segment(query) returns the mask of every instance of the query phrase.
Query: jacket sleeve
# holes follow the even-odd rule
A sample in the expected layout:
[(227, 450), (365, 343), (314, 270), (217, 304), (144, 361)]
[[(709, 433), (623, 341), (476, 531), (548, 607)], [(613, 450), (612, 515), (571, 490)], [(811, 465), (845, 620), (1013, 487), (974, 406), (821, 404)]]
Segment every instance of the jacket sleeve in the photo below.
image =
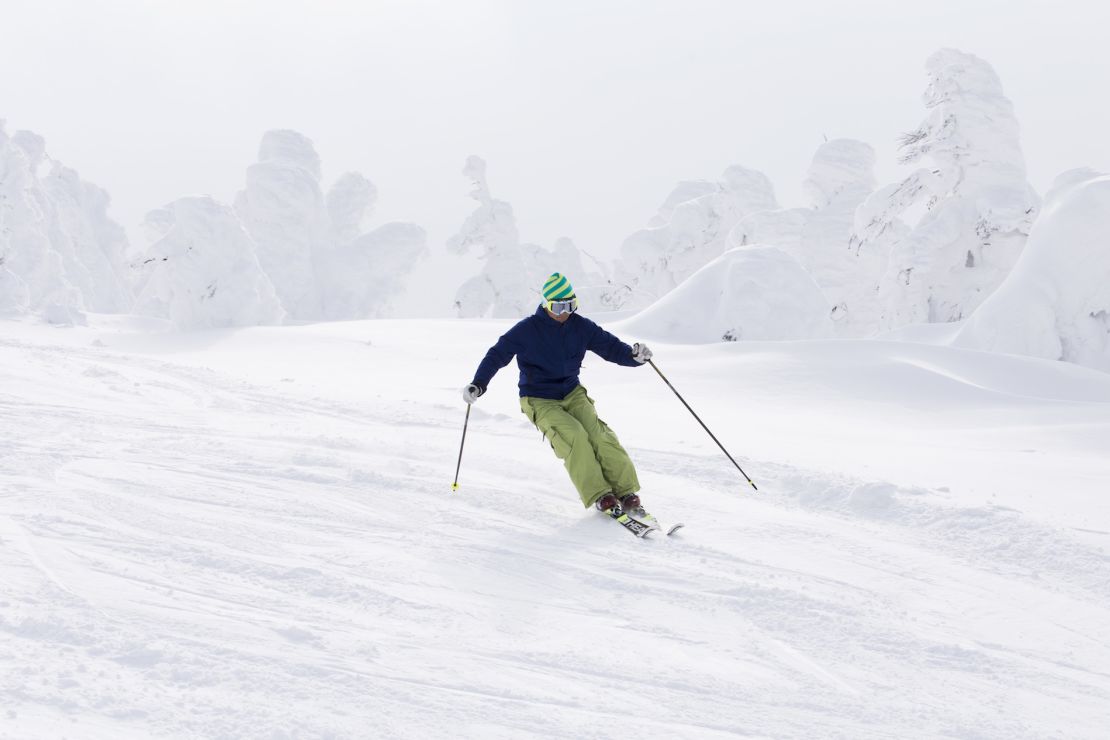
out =
[(635, 367), (641, 366), (632, 357), (632, 350), (630, 346), (591, 321), (591, 335), (586, 347), (607, 361), (626, 366)]
[(488, 351), (479, 365), (472, 382), (481, 388), (484, 392), (494, 375), (511, 361), (521, 348), (518, 337), (519, 330), (515, 327), (500, 337), (496, 343)]

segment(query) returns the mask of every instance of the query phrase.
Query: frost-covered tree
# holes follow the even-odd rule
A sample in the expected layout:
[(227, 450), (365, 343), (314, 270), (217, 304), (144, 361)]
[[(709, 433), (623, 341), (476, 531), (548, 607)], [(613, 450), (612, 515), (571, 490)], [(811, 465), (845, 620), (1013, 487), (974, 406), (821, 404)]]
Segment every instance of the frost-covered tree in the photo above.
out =
[(536, 304), (538, 293), (526, 265), (512, 208), (509, 203), (492, 198), (486, 179), (486, 162), (474, 155), (468, 157), (462, 172), (473, 183), (469, 195), (480, 204), (466, 220), (458, 233), (447, 242), (448, 251), (457, 254), (465, 254), (472, 248), (478, 248), (484, 263), (481, 272), (463, 283), (456, 292), (455, 305), (459, 317), (468, 318), (490, 315), (495, 318), (511, 318), (526, 315)]
[(407, 277), (420, 257), (427, 251), (425, 230), (415, 224), (392, 222), (382, 226), (334, 249), (327, 257), (322, 259), (320, 270), (324, 313), (331, 320), (358, 318), (380, 318), (390, 316), (393, 308), (392, 301), (400, 292)]
[(314, 261), (316, 252), (326, 246), (330, 238), (328, 209), (321, 188), (321, 162), (310, 139), (297, 132), (288, 130), (275, 130), (264, 133), (257, 161), (247, 169), (245, 189), (236, 197), (235, 209), (257, 246), (258, 259), (273, 284), (279, 298), (291, 318), (305, 320), (320, 319), (323, 314)]
[(978, 307), (958, 333), (955, 345), (1072, 362), (1110, 372), (1110, 189), (1110, 175), (1087, 170), (1074, 170), (1059, 176), (1046, 197), (1044, 211), (1032, 228), (1027, 244), (1016, 265), (1001, 286)]
[(147, 215), (144, 227), (155, 239), (137, 265), (142, 275), (142, 290), (134, 306), (137, 314), (168, 318), (179, 331), (281, 323), (285, 315), (272, 284), (262, 268), (253, 241), (244, 229), (234, 210), (206, 196), (182, 198)]
[(902, 138), (901, 149), (903, 163), (928, 161), (932, 166), (918, 169), (899, 183), (880, 189), (858, 209), (853, 244), (863, 253), (889, 251), (889, 260), (879, 288), (882, 327), (888, 329), (910, 323), (956, 321), (970, 314), (1005, 278), (1021, 251), (1031, 227), (1039, 200), (1027, 181), (1016, 118), (995, 71), (980, 58), (947, 48), (929, 57), (927, 64), (930, 81), (923, 98), (930, 113), (918, 129)]
[(2, 121), (0, 121), (0, 316), (20, 315), (28, 311), (30, 306), (30, 291), (24, 280), (13, 271), (16, 257), (13, 241), (14, 232), (13, 217), (15, 210), (15, 199), (20, 193), (21, 187), (16, 184), (16, 176), (12, 173), (22, 171), (21, 162), (23, 155), (12, 152)]
[(553, 273), (558, 272), (566, 276), (574, 287), (581, 307), (587, 311), (603, 310), (599, 295), (610, 289), (607, 270), (603, 264), (581, 249), (569, 237), (560, 237), (555, 242), (552, 249), (548, 250), (538, 245), (527, 243), (522, 245), (526, 267), (528, 268), (528, 286), (534, 290), (539, 286)]
[(237, 197), (235, 209), (257, 247), (258, 259), (290, 318), (301, 320), (340, 320), (389, 316), (392, 298), (399, 292), (418, 259), (425, 253), (425, 232), (416, 224), (388, 223), (368, 233), (364, 228), (379, 195), (375, 185), (359, 172), (345, 172), (323, 196), (321, 162), (311, 140), (294, 130), (266, 131), (261, 144), (258, 162), (248, 168), (245, 188)]
[(878, 250), (861, 251), (850, 243), (856, 210), (874, 189), (875, 152), (869, 144), (849, 139), (836, 139), (822, 144), (813, 157), (803, 187), (810, 200), (809, 207), (756, 212), (742, 219), (729, 234), (729, 246), (741, 246), (754, 244), (775, 246), (794, 257), (813, 277), (831, 304), (830, 316), (838, 336), (867, 336), (877, 329), (877, 288), (884, 262)]
[(641, 308), (650, 304), (673, 289), (696, 271), (724, 252), (730, 230), (743, 218), (751, 213), (778, 208), (771, 182), (763, 173), (736, 165), (726, 168), (721, 181), (714, 183), (687, 181), (679, 183), (652, 220), (652, 225), (629, 236), (622, 244), (620, 258), (614, 272), (613, 287), (603, 298), (610, 308)]
[(124, 256), (129, 247), (124, 229), (107, 215), (110, 199), (106, 191), (99, 187), (81, 180), (77, 172), (56, 162), (42, 184), (51, 208), (51, 239), (62, 256), (66, 275), (76, 289), (81, 292), (87, 310), (108, 313), (123, 313), (128, 311), (132, 302), (131, 290), (127, 282), (127, 266)]
[(0, 304), (6, 312), (37, 311), (54, 323), (83, 322), (83, 311), (120, 312), (129, 309), (132, 297), (125, 278), (123, 255), (127, 248), (123, 230), (107, 217), (109, 198), (103, 190), (80, 179), (77, 173), (48, 157), (43, 139), (30, 131), (19, 131), (9, 137), (0, 121), (0, 288)]
[(359, 172), (347, 172), (340, 176), (328, 191), (326, 202), (333, 233), (337, 245), (346, 245), (362, 235), (365, 222), (372, 212), (378, 196), (378, 191), (374, 184)]
[(593, 269), (588, 269), (583, 262), (583, 254), (570, 238), (562, 237), (557, 239), (551, 251), (534, 243), (521, 243), (510, 203), (492, 198), (486, 178), (486, 162), (473, 154), (467, 159), (462, 173), (471, 180), (472, 187), (469, 195), (480, 204), (469, 216), (458, 233), (447, 242), (448, 252), (465, 255), (472, 248), (478, 248), (483, 262), (481, 272), (465, 281), (456, 292), (455, 307), (458, 316), (464, 318), (491, 316), (497, 318), (519, 317), (533, 311), (540, 298), (539, 288), (551, 273), (560, 272), (566, 275), (580, 292), (580, 299), (586, 294), (581, 291), (606, 282), (603, 266), (587, 254)]

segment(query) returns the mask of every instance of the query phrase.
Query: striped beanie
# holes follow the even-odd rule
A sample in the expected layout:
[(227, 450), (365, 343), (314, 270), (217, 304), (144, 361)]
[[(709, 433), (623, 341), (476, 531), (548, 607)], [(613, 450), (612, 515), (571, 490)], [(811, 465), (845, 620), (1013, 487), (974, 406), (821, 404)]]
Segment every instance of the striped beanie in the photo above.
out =
[(568, 279), (560, 273), (556, 272), (551, 275), (545, 282), (543, 289), (543, 296), (545, 301), (553, 301), (564, 300), (574, 296), (574, 291)]

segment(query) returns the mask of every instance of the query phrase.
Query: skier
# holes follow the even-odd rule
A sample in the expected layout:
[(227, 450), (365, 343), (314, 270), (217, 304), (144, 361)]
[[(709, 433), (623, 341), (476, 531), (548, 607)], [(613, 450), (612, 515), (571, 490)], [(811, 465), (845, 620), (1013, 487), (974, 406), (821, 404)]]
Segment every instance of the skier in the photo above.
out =
[(534, 314), (518, 322), (491, 347), (480, 364), (471, 383), (463, 389), (463, 399), (471, 405), (485, 392), (494, 375), (516, 356), (520, 372), (520, 404), (522, 411), (544, 435), (565, 466), (585, 508), (594, 506), (603, 512), (635, 510), (641, 505), (637, 493), (640, 487), (634, 465), (613, 431), (597, 416), (593, 401), (579, 382), (579, 374), (586, 349), (611, 362), (631, 367), (641, 366), (653, 356), (647, 345), (636, 343), (631, 347), (577, 312), (578, 303), (569, 280), (561, 273), (553, 273), (545, 282), (542, 292), (544, 300)]

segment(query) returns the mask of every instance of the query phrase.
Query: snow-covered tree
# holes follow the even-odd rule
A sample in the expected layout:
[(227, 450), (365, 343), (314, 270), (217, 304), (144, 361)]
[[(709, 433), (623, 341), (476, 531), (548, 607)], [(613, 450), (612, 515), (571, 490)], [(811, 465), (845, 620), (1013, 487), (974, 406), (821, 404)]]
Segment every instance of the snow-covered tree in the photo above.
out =
[(548, 250), (538, 245), (528, 243), (521, 245), (528, 274), (528, 286), (536, 291), (552, 273), (558, 272), (566, 276), (574, 287), (580, 306), (586, 311), (604, 310), (599, 294), (610, 290), (606, 266), (581, 249), (569, 237), (560, 237), (555, 242), (552, 249)]
[(346, 172), (337, 179), (324, 197), (321, 185), (321, 163), (312, 141), (296, 131), (281, 130), (266, 132), (261, 143), (258, 162), (247, 169), (246, 188), (238, 195), (235, 208), (245, 229), (257, 245), (258, 259), (290, 318), (301, 320), (339, 320), (388, 316), (391, 302), (425, 250), (425, 232), (416, 224), (388, 223), (368, 233), (363, 231), (379, 194), (374, 184), (359, 172)]
[[(909, 323), (956, 321), (970, 314), (1005, 278), (1021, 251), (1035, 216), (1039, 200), (1027, 181), (1017, 122), (994, 69), (980, 58), (956, 50), (944, 49), (931, 56), (926, 64), (931, 79), (923, 98), (930, 113), (918, 129), (902, 138), (903, 163), (930, 161), (931, 167), (918, 169), (899, 183), (878, 190), (857, 212), (853, 243), (861, 253), (890, 251), (887, 267), (880, 284), (881, 327), (889, 329)], [(925, 213), (913, 224), (913, 216), (923, 208)]]
[(480, 204), (469, 216), (458, 233), (447, 242), (448, 250), (456, 254), (466, 254), (472, 247), (480, 249), (483, 262), (482, 271), (462, 284), (456, 293), (455, 304), (459, 317), (466, 318), (490, 315), (496, 318), (520, 317), (529, 313), (536, 305), (539, 285), (533, 286), (520, 243), (513, 210), (509, 203), (492, 198), (486, 179), (486, 162), (479, 157), (471, 155), (467, 159), (462, 173), (471, 179), (472, 187), (469, 195)]
[(391, 315), (392, 301), (401, 291), (405, 277), (409, 275), (417, 261), (427, 251), (426, 234), (422, 228), (414, 224), (393, 222), (386, 224), (335, 249), (322, 261), (320, 270), (324, 313), (331, 320), (358, 318), (379, 318)]
[(305, 320), (319, 319), (323, 315), (314, 262), (315, 253), (329, 242), (329, 214), (320, 185), (321, 164), (312, 142), (300, 133), (288, 129), (265, 132), (260, 146), (258, 162), (247, 168), (245, 189), (236, 197), (235, 209), (257, 246), (258, 259), (273, 284), (279, 298), (291, 318)]
[(83, 311), (120, 312), (128, 310), (132, 297), (126, 281), (123, 255), (127, 248), (123, 230), (107, 217), (109, 198), (103, 190), (80, 179), (76, 172), (49, 158), (42, 138), (32, 132), (20, 131), (9, 137), (0, 121), (0, 292), (0, 307), (7, 312), (37, 311), (56, 324), (83, 322)]
[(1110, 175), (1087, 170), (1074, 170), (1059, 176), (1046, 197), (1044, 211), (1034, 225), (1022, 255), (1002, 285), (975, 310), (957, 336), (955, 345), (1067, 361), (1110, 372), (1110, 193)]
[(729, 233), (729, 246), (740, 246), (752, 244), (771, 245), (783, 250), (801, 263), (821, 288), (831, 305), (830, 316), (838, 336), (867, 336), (877, 329), (877, 288), (884, 262), (877, 250), (860, 251), (850, 242), (856, 209), (875, 188), (875, 152), (869, 144), (849, 139), (836, 139), (822, 144), (815, 154), (802, 187), (810, 199), (810, 207), (760, 211), (745, 217)]
[(206, 196), (182, 198), (149, 214), (144, 225), (148, 232), (157, 236), (137, 265), (142, 274), (142, 290), (135, 304), (135, 313), (168, 318), (178, 330), (191, 330), (282, 323), (284, 313), (273, 286), (260, 264), (254, 242), (244, 229), (234, 210)]
[(771, 182), (763, 173), (735, 165), (726, 169), (720, 182), (712, 183), (686, 181), (679, 183), (652, 220), (652, 225), (629, 236), (622, 245), (613, 280), (613, 288), (605, 295), (605, 303), (612, 308), (643, 308), (667, 293), (703, 266), (723, 253), (730, 230), (743, 218), (751, 213), (778, 208)]
[(593, 270), (583, 264), (583, 254), (570, 238), (562, 237), (558, 239), (551, 250), (532, 243), (521, 243), (511, 204), (491, 197), (486, 177), (486, 162), (473, 154), (466, 161), (462, 173), (471, 180), (470, 196), (480, 204), (469, 216), (458, 233), (447, 241), (449, 253), (466, 254), (473, 248), (479, 249), (483, 263), (481, 272), (465, 281), (456, 291), (455, 308), (458, 316), (464, 318), (491, 316), (497, 318), (520, 317), (533, 311), (540, 299), (540, 286), (551, 273), (560, 272), (567, 275), (577, 290), (605, 282), (604, 268), (592, 258)]
[(372, 212), (377, 200), (378, 194), (376, 186), (359, 172), (346, 172), (338, 178), (329, 190), (326, 197), (327, 209), (336, 243), (341, 246), (352, 242), (362, 234), (365, 222)]

